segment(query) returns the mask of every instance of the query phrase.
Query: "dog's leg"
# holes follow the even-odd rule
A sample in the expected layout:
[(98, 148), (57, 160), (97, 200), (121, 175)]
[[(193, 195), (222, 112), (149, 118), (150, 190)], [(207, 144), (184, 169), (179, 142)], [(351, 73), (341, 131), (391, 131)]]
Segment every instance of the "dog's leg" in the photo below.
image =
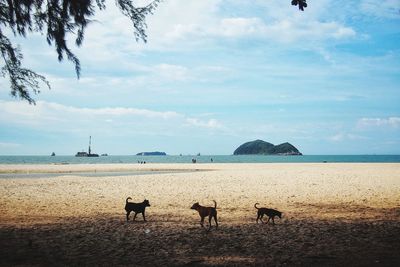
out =
[(131, 211), (127, 211), (126, 218), (128, 222), (129, 220), (129, 216)]
[(201, 222), (200, 220), (201, 227), (204, 227), (204, 218), (206, 217), (201, 217)]
[(143, 210), (142, 217), (143, 215), (143, 220), (146, 221), (145, 214), (145, 212)]
[(135, 221), (137, 214), (137, 212), (135, 212), (134, 216), (133, 221)]
[(212, 216), (210, 213), (209, 218), (209, 229), (207, 230), (210, 230), (212, 226), (211, 225)]
[(257, 223), (258, 225), (258, 221), (260, 217), (260, 214), (257, 214), (256, 224)]
[(261, 222), (264, 223), (265, 223), (262, 218), (263, 218), (264, 214), (261, 214), (260, 219)]
[(216, 229), (218, 229), (217, 215), (217, 213), (215, 213), (214, 218), (216, 225)]

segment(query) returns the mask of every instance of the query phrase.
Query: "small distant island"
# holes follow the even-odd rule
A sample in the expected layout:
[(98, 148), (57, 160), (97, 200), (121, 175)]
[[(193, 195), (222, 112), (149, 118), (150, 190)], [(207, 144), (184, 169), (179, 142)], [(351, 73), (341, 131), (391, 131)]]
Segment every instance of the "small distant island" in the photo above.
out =
[(295, 147), (291, 144), (287, 142), (278, 145), (274, 145), (270, 143), (266, 142), (262, 140), (257, 140), (253, 141), (247, 142), (241, 145), (234, 151), (233, 155), (257, 155), (255, 154), (262, 155), (302, 155), (302, 153)]
[(164, 152), (160, 152), (157, 151), (153, 152), (142, 152), (135, 154), (138, 156), (164, 156), (168, 155)]

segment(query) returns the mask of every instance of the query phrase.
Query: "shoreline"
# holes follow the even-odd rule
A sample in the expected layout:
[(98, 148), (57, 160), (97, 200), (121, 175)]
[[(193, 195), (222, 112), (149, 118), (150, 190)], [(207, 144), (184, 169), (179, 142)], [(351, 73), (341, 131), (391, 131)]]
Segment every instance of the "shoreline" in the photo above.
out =
[(342, 165), (346, 166), (353, 165), (357, 166), (382, 165), (396, 165), (400, 167), (400, 162), (255, 162), (249, 163), (243, 162), (235, 163), (220, 163), (216, 162), (216, 163), (150, 163), (143, 164), (135, 163), (85, 163), (63, 164), (46, 163), (40, 164), (0, 164), (0, 173), (24, 173), (28, 172), (37, 173), (54, 173), (91, 172), (102, 171), (107, 172), (132, 171), (139, 171), (143, 170), (152, 171), (179, 171), (186, 170), (190, 171), (209, 170), (219, 170), (228, 168), (248, 165), (263, 166), (261, 165), (274, 166), (290, 167), (290, 165), (297, 166), (305, 165), (306, 166), (319, 166)]
[(180, 156), (174, 156), (170, 155), (164, 156), (117, 156), (109, 155), (111, 156), (94, 158), (93, 157), (83, 158), (71, 156), (0, 156), (0, 164), (19, 164), (23, 165), (36, 164), (73, 165), (78, 164), (133, 164), (144, 161), (147, 163), (160, 163), (169, 164), (173, 163), (184, 164), (190, 164), (192, 159), (196, 159), (198, 164), (211, 163), (262, 163), (350, 163), (373, 163), (377, 162), (384, 163), (400, 163), (400, 155), (314, 155), (292, 156), (253, 155), (212, 155), (192, 156), (188, 155)]

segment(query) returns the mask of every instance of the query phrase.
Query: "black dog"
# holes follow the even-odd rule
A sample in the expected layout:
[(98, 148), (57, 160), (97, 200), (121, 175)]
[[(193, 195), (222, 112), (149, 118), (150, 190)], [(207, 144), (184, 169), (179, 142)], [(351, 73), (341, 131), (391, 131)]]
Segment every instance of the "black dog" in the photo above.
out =
[(145, 216), (145, 209), (146, 207), (150, 207), (150, 205), (149, 201), (145, 199), (142, 203), (136, 203), (128, 202), (129, 199), (133, 199), (130, 197), (129, 196), (126, 200), (126, 202), (125, 209), (127, 213), (126, 216), (128, 222), (129, 220), (129, 216), (132, 211), (136, 213), (135, 214), (133, 219), (134, 221), (138, 213), (142, 213), (142, 214), (144, 221), (146, 221)]
[(211, 228), (211, 220), (213, 217), (216, 224), (216, 228), (218, 228), (217, 215), (217, 209), (216, 211), (217, 204), (215, 200), (213, 200), (213, 201), (215, 205), (214, 207), (205, 207), (200, 205), (199, 202), (194, 203), (191, 208), (192, 209), (197, 210), (201, 218), (201, 222), (200, 223), (203, 228), (204, 226), (204, 219), (207, 215), (208, 216), (209, 222), (209, 231)]
[(257, 218), (256, 220), (257, 224), (259, 219), (263, 224), (264, 222), (262, 219), (264, 215), (266, 215), (268, 216), (268, 220), (267, 223), (269, 222), (271, 218), (274, 225), (275, 225), (274, 220), (275, 215), (281, 219), (282, 213), (279, 211), (273, 209), (265, 208), (257, 208), (257, 205), (260, 203), (257, 203), (253, 206), (258, 210), (257, 213)]

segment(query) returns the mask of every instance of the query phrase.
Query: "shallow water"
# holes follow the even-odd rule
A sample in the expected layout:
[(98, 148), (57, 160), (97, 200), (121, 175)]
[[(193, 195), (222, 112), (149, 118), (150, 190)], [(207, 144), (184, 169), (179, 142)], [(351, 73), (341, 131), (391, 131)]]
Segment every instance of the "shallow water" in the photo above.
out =
[(131, 171), (109, 171), (103, 172), (105, 171), (99, 172), (95, 171), (81, 172), (68, 172), (46, 173), (0, 173), (0, 179), (13, 179), (36, 178), (55, 178), (63, 176), (67, 176), (98, 177), (104, 177), (127, 176), (132, 176), (152, 174), (162, 174), (179, 173), (190, 172), (190, 170), (184, 170), (164, 171), (150, 170), (152, 171), (144, 170), (135, 170)]

